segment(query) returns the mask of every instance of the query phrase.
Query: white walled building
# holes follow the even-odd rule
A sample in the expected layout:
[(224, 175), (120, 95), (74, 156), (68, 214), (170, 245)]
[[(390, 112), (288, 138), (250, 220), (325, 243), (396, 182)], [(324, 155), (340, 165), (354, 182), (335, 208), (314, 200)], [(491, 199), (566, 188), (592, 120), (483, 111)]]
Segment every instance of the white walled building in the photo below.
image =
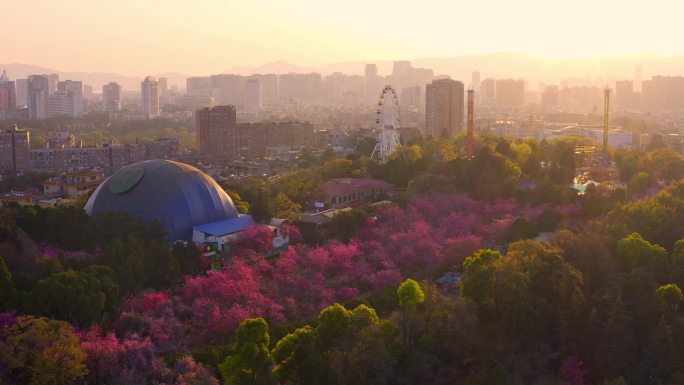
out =
[(150, 119), (159, 117), (160, 113), (160, 100), (159, 85), (156, 79), (151, 76), (147, 76), (141, 84), (142, 111), (146, 118)]

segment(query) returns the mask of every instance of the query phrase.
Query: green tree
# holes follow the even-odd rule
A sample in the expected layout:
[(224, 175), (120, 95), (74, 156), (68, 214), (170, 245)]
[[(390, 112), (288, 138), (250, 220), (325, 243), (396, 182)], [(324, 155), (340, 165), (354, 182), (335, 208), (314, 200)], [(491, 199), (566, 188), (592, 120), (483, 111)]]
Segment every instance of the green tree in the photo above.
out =
[(112, 265), (116, 269), (122, 294), (131, 294), (141, 287), (148, 277), (145, 270), (145, 254), (143, 249), (139, 242), (136, 238), (129, 236), (122, 245), (119, 241), (119, 246), (116, 246), (116, 253), (120, 254), (119, 260), (122, 262)]
[(318, 348), (317, 335), (315, 331), (312, 327), (307, 325), (292, 332), (279, 340), (272, 352), (272, 355), (275, 365), (273, 369), (274, 378), (281, 384), (293, 385), (297, 384), (304, 385), (315, 385), (321, 383), (323, 369), (323, 361)]
[[(87, 374), (85, 362), (86, 354), (80, 349), (79, 340), (67, 322), (25, 316), (19, 318), (18, 322), (4, 330), (0, 330), (0, 362), (10, 370), (3, 382), (34, 385), (60, 385), (73, 383)], [(0, 373), (0, 381), (4, 374)]]
[(316, 331), (318, 334), (324, 349), (335, 344), (338, 339), (344, 336), (349, 327), (351, 314), (345, 307), (337, 303), (327, 307), (320, 312), (317, 321)]
[(407, 279), (401, 283), (397, 290), (398, 299), (401, 310), (401, 326), (404, 345), (410, 348), (415, 342), (417, 331), (419, 327), (419, 322), (416, 309), (418, 305), (422, 304), (425, 300), (425, 295), (421, 287), (418, 282), (412, 279)]
[(178, 263), (168, 246), (157, 241), (151, 241), (145, 246), (144, 268), (146, 273), (148, 285), (155, 288), (161, 288), (177, 281), (180, 277), (180, 268)]
[(647, 151), (652, 151), (660, 149), (666, 148), (667, 146), (662, 135), (656, 134), (652, 134), (649, 142), (645, 149)]
[(659, 245), (650, 243), (642, 238), (640, 234), (636, 233), (632, 233), (618, 241), (617, 250), (617, 257), (626, 271), (630, 270), (637, 267), (644, 267), (659, 276), (665, 275), (666, 273), (668, 258), (668, 254), (666, 249)]
[(120, 308), (122, 296), (117, 281), (116, 274), (112, 268), (108, 266), (96, 265), (90, 265), (83, 270), (83, 273), (97, 280), (97, 282), (99, 289), (105, 296), (105, 302), (103, 308), (104, 312), (111, 316), (117, 315)]
[[(392, 322), (386, 320), (378, 322), (377, 317), (365, 318), (368, 314), (364, 309), (364, 327), (357, 330), (354, 336), (352, 345), (348, 355), (348, 365), (345, 371), (348, 384), (388, 384), (393, 379), (397, 363), (395, 341), (398, 335), (396, 328)], [(358, 307), (352, 313), (357, 313)]]
[(493, 298), (490, 297), (490, 287), (492, 287), (494, 278), (494, 266), (503, 261), (502, 255), (497, 251), (489, 249), (483, 249), (466, 258), (463, 265), (465, 273), (461, 283), (461, 289), (464, 296), (472, 299), (479, 306), (489, 306), (493, 305)]
[(341, 211), (331, 219), (327, 226), (327, 228), (331, 236), (346, 242), (361, 228), (366, 221), (368, 215), (362, 210), (353, 208), (353, 209)]
[(94, 277), (88, 274), (71, 270), (55, 273), (37, 283), (28, 295), (25, 306), (30, 312), (69, 321), (82, 326), (86, 326), (95, 320), (102, 314), (107, 299), (100, 286), (100, 282)]
[(536, 226), (534, 223), (529, 221), (524, 218), (517, 218), (506, 231), (504, 235), (504, 241), (509, 243), (523, 239), (528, 239), (535, 238), (538, 234)]
[(598, 357), (599, 361), (599, 365), (604, 378), (612, 378), (626, 373), (635, 363), (635, 339), (631, 324), (632, 320), (625, 311), (623, 304), (622, 297), (618, 296), (613, 303), (608, 313), (607, 321), (604, 327), (604, 336), (598, 343), (601, 354)]
[(302, 206), (306, 206), (307, 202), (312, 201), (319, 193), (321, 181), (318, 175), (309, 170), (301, 170), (286, 174), (278, 179), (274, 186), (275, 191), (284, 193), (289, 199)]
[(298, 220), (301, 210), (301, 206), (289, 199), (287, 195), (281, 192), (276, 195), (274, 202), (275, 216), (278, 218), (282, 218), (287, 219), (291, 221)]
[(13, 307), (16, 291), (13, 281), (11, 272), (10, 272), (5, 263), (4, 259), (0, 255), (0, 311), (8, 310)]
[(353, 163), (350, 159), (333, 159), (323, 164), (319, 170), (320, 174), (324, 180), (327, 180), (335, 178), (340, 178), (351, 177), (354, 170)]
[[(391, 346), (398, 334), (391, 323), (380, 321), (374, 309), (365, 305), (360, 305), (351, 311), (339, 304), (335, 304), (326, 308), (319, 314), (315, 331), (318, 335), (319, 349), (324, 364), (322, 369), (317, 372), (322, 380), (318, 383), (327, 382), (342, 384), (376, 383), (385, 384), (392, 375), (395, 362)], [(317, 363), (317, 355), (312, 363)]]
[(202, 255), (196, 244), (192, 242), (177, 242), (173, 245), (172, 252), (174, 257), (178, 262), (180, 268), (183, 273), (193, 275), (199, 274), (202, 270)]
[(229, 196), (233, 202), (239, 214), (247, 214), (250, 210), (250, 206), (248, 202), (243, 200), (239, 194), (235, 191), (229, 189), (225, 189), (226, 192)]
[(270, 342), (270, 337), (268, 331), (268, 323), (262, 318), (255, 318), (243, 321), (236, 332), (235, 341), (230, 354), (223, 363), (219, 365), (219, 371), (226, 384), (231, 385), (267, 385), (272, 383), (271, 370), (272, 360), (269, 348)]
[(548, 207), (541, 213), (537, 219), (537, 227), (539, 231), (544, 232), (552, 231), (556, 230), (558, 225), (564, 218), (563, 214), (555, 210), (551, 207)]
[(641, 171), (638, 172), (630, 178), (627, 184), (627, 195), (630, 196), (636, 194), (641, 194), (645, 193), (648, 188), (651, 184), (653, 180), (652, 175), (646, 172)]
[(472, 300), (459, 296), (442, 293), (436, 286), (423, 283), (422, 287), (427, 298), (422, 306), (422, 314), (425, 320), (425, 332), (421, 337), (419, 344), (424, 349), (445, 363), (458, 362), (467, 358), (473, 347), (478, 331), (477, 309)]
[(425, 301), (425, 295), (418, 282), (412, 279), (407, 279), (397, 288), (397, 293), (399, 300), (399, 305), (401, 309), (415, 309), (417, 306)]
[(674, 282), (680, 286), (684, 285), (684, 239), (680, 239), (674, 243), (674, 249), (671, 256), (672, 265), (671, 268), (671, 276)]
[(582, 274), (563, 258), (563, 250), (556, 246), (528, 240), (511, 243), (501, 271), (496, 278), (496, 296), (497, 318), (503, 321), (514, 335), (522, 337), (522, 341), (550, 341), (561, 346), (574, 346), (579, 338), (578, 334), (584, 324), (586, 299), (584, 295)]
[(333, 160), (336, 156), (335, 152), (331, 147), (327, 147), (319, 157), (319, 162), (324, 163)]
[(673, 313), (677, 312), (681, 304), (684, 297), (680, 288), (675, 284), (668, 284), (660, 286), (656, 291), (655, 294), (662, 302), (668, 306), (669, 310)]
[(266, 182), (261, 179), (253, 179), (247, 184), (245, 192), (248, 194), (243, 194), (250, 205), (251, 214), (256, 222), (265, 223), (271, 218), (272, 206), (272, 199), (270, 191)]
[(661, 384), (668, 381), (676, 364), (675, 348), (671, 328), (662, 317), (656, 328), (652, 331), (645, 349), (641, 355), (641, 362), (637, 369), (636, 379), (636, 383), (643, 384)]
[(298, 167), (302, 169), (308, 169), (313, 167), (317, 164), (317, 160), (313, 153), (308, 149), (304, 149), (299, 153), (297, 157), (298, 161)]

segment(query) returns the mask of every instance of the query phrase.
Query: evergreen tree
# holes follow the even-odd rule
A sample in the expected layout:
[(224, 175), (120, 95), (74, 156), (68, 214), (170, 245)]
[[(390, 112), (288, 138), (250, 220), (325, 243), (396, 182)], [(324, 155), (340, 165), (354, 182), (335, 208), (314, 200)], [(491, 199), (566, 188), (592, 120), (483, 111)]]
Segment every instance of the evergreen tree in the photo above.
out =
[(231, 385), (267, 385), (272, 383), (271, 370), (272, 360), (269, 348), (270, 342), (270, 337), (268, 331), (268, 325), (263, 318), (256, 318), (243, 321), (240, 325), (236, 333), (235, 341), (230, 354), (223, 363), (219, 365), (219, 370), (226, 384)]
[(13, 282), (12, 275), (5, 263), (4, 259), (0, 255), (0, 312), (2, 311), (11, 309), (14, 305), (16, 290)]

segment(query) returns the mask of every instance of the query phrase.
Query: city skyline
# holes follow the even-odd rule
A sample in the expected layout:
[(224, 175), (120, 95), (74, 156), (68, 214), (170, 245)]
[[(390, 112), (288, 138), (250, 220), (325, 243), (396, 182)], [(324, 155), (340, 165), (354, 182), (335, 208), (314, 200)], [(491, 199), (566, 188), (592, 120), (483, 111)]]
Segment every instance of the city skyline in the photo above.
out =
[[(680, 56), (684, 51), (668, 43), (667, 36), (680, 36), (677, 17), (682, 6), (664, 1), (657, 7), (633, 6), (623, 2), (607, 1), (596, 4), (586, 0), (565, 4), (554, 4), (532, 0), (513, 2), (487, 1), (463, 4), (453, 4), (431, 1), (408, 7), (384, 1), (369, 2), (351, 1), (333, 8), (310, 1), (279, 2), (257, 1), (250, 4), (214, 1), (192, 8), (182, 1), (154, 2), (108, 2), (70, 1), (47, 3), (30, 0), (5, 4), (3, 13), (14, 16), (6, 20), (6, 28), (23, 32), (5, 41), (5, 59), (10, 62), (37, 64), (69, 71), (99, 71), (141, 76), (169, 71), (189, 74), (222, 73), (241, 66), (253, 66), (285, 60), (307, 66), (346, 61), (378, 61), (453, 56), (494, 52), (512, 52), (552, 59), (577, 59), (615, 57), (633, 57), (641, 52), (664, 56)], [(56, 24), (54, 20), (69, 20), (68, 24)], [(30, 29), (25, 28), (25, 20), (32, 20)], [(69, 17), (77, 13), (88, 17)]]

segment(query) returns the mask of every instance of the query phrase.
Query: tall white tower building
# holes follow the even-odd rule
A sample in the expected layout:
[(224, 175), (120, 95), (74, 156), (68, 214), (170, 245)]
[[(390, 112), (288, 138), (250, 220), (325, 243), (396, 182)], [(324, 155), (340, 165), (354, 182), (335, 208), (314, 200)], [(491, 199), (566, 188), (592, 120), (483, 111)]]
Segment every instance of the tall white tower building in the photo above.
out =
[(142, 108), (144, 115), (149, 119), (159, 117), (160, 113), (160, 100), (159, 85), (156, 79), (151, 76), (147, 76), (141, 84)]

